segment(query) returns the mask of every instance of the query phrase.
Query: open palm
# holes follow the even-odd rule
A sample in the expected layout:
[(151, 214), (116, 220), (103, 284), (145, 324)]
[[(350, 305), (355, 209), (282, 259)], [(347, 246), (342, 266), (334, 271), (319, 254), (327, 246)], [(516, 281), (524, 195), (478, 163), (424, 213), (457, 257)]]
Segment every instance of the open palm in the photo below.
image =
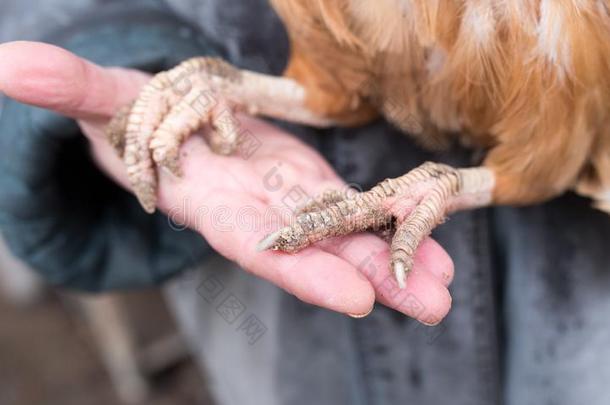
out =
[[(428, 324), (437, 324), (449, 311), (451, 300), (447, 287), (453, 278), (453, 264), (443, 249), (430, 238), (420, 245), (406, 289), (399, 290), (389, 271), (389, 249), (386, 242), (371, 234), (363, 234), (327, 241), (292, 255), (275, 252), (257, 252), (256, 245), (259, 240), (289, 219), (290, 210), (304, 199), (326, 189), (343, 187), (343, 182), (317, 152), (289, 134), (260, 120), (241, 115), (240, 126), (245, 137), (241, 152), (229, 157), (212, 154), (202, 136), (191, 137), (182, 149), (182, 167), (184, 176), (179, 179), (163, 172), (159, 173), (159, 208), (167, 213), (174, 222), (185, 224), (201, 233), (212, 247), (250, 272), (268, 280), (304, 301), (339, 312), (360, 315), (368, 313), (377, 301)], [(132, 70), (100, 67), (53, 46), (38, 43), (17, 42), (0, 45), (0, 90), (7, 95), (22, 102), (50, 109), (78, 120), (91, 144), (94, 158), (104, 172), (128, 189), (124, 165), (104, 138), (103, 130), (110, 118), (120, 107), (133, 99), (148, 78), (146, 74)]]

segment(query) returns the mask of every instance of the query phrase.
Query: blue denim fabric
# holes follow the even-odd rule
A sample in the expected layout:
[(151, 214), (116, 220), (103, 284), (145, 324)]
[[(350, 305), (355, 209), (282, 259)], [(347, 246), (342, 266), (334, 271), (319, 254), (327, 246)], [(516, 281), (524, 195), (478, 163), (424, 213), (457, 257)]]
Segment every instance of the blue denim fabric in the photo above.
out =
[[(0, 228), (10, 248), (44, 276), (52, 284), (93, 291), (143, 286), (156, 284), (174, 275), (209, 253), (210, 249), (199, 235), (190, 231), (178, 232), (170, 228), (168, 218), (161, 214), (150, 216), (142, 212), (133, 196), (115, 185), (96, 169), (89, 157), (86, 142), (75, 122), (47, 111), (6, 100), (0, 115)], [(204, 39), (195, 28), (174, 17), (162, 3), (153, 1), (137, 1), (128, 3), (110, 2), (78, 16), (72, 24), (43, 38), (100, 64), (132, 67), (150, 71), (166, 69), (189, 57), (202, 54), (217, 55), (217, 47), (209, 40)]]

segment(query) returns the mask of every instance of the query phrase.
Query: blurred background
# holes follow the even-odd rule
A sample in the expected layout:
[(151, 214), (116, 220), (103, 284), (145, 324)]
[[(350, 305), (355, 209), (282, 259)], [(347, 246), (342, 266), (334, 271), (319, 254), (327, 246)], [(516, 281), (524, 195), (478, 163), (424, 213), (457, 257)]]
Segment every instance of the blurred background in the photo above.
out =
[(212, 404), (205, 390), (204, 378), (189, 357), (159, 291), (151, 290), (128, 293), (96, 295), (78, 295), (48, 288), (25, 266), (11, 256), (0, 237), (0, 345), (0, 405), (31, 405), (35, 404), (56, 405), (104, 405), (145, 403), (152, 405), (187, 404)]

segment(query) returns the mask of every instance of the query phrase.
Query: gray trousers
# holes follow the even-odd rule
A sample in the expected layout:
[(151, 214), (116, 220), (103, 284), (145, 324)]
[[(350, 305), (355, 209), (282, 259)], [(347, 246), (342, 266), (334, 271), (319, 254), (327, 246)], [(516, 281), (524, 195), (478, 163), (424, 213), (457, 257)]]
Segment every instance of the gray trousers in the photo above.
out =
[(570, 196), (540, 208), (502, 209), (461, 214), (439, 229), (436, 236), (451, 253), (456, 263), (456, 276), (451, 290), (454, 297), (452, 312), (440, 326), (425, 327), (379, 305), (368, 318), (357, 320), (304, 304), (266, 282), (257, 279), (223, 259), (217, 257), (187, 273), (166, 288), (167, 295), (199, 362), (211, 380), (211, 390), (222, 404), (386, 404), (404, 403), (441, 404), (606, 404), (610, 403), (610, 319), (610, 254), (606, 246), (610, 234), (607, 217), (588, 208), (587, 202)]

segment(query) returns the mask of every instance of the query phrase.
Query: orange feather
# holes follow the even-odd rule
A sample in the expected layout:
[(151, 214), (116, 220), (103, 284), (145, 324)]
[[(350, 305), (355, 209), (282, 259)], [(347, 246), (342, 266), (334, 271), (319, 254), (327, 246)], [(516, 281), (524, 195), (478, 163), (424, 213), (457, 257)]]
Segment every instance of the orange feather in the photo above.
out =
[(571, 189), (593, 198), (597, 207), (610, 211), (610, 0), (270, 0), (287, 27), (293, 51), (285, 74), (307, 87), (309, 109), (348, 125), (362, 124), (380, 114), (427, 146), (436, 147), (445, 145), (456, 135), (465, 143), (485, 148), (487, 152), (484, 164), (495, 172), (497, 180), (494, 195), (494, 203), (522, 205), (545, 200)]

